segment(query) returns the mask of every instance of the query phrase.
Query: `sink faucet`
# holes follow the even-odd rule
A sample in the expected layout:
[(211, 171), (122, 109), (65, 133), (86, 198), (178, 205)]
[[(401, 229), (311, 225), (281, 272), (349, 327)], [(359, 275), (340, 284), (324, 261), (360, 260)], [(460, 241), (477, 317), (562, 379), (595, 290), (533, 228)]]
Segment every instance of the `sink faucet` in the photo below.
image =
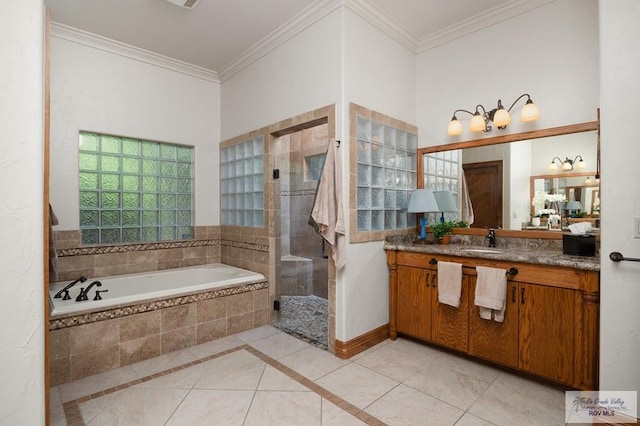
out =
[(82, 288), (81, 289), (80, 293), (75, 300), (77, 301), (75, 302), (83, 301), (87, 301), (88, 299), (88, 293), (90, 290), (94, 285), (98, 287), (102, 285), (100, 281), (93, 281), (86, 289)]
[[(85, 277), (81, 276), (81, 277), (75, 280), (67, 285), (62, 289), (55, 294), (53, 298), (63, 298), (63, 300), (68, 300), (70, 299), (69, 292), (68, 290), (72, 287), (78, 282), (82, 283), (86, 281), (88, 279)], [(63, 296), (64, 293), (64, 298)]]
[(489, 243), (488, 244), (489, 247), (494, 248), (496, 247), (496, 239), (495, 230), (493, 229), (489, 229), (488, 232), (487, 237), (486, 235), (485, 239), (488, 239)]

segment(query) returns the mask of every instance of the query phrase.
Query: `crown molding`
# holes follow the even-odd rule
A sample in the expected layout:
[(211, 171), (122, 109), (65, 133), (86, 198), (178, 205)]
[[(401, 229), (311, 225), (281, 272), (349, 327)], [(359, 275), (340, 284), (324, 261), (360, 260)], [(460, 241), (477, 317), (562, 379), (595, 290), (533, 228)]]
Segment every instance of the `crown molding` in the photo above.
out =
[(478, 31), (490, 26), (509, 19), (555, 1), (556, 0), (514, 0), (507, 3), (487, 10), (481, 13), (435, 33), (420, 39), (415, 53), (421, 53)]
[(337, 9), (342, 6), (342, 0), (320, 0), (313, 3), (293, 18), (277, 28), (264, 38), (233, 60), (218, 73), (221, 82), (223, 82), (281, 45)]
[(401, 27), (392, 21), (371, 5), (365, 0), (344, 0), (342, 4), (381, 31), (386, 34), (413, 53), (417, 53), (418, 44), (418, 40)]
[(194, 65), (146, 50), (123, 43), (104, 37), (56, 22), (52, 22), (51, 29), (51, 37), (57, 38), (80, 44), (117, 55), (173, 71), (215, 83), (220, 83), (217, 73), (205, 68)]

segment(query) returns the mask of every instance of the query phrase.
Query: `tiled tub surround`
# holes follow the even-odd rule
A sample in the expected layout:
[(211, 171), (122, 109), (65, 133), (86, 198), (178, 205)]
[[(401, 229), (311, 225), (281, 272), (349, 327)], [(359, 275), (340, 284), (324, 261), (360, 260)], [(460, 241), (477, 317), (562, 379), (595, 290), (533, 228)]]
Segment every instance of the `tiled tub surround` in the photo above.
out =
[(111, 370), (137, 362), (239, 332), (268, 324), (269, 320), (269, 298), (268, 282), (262, 281), (229, 288), (200, 292), (184, 296), (148, 301), (123, 307), (78, 315), (52, 317), (49, 322), (50, 336), (49, 350), (51, 382), (53, 386)]

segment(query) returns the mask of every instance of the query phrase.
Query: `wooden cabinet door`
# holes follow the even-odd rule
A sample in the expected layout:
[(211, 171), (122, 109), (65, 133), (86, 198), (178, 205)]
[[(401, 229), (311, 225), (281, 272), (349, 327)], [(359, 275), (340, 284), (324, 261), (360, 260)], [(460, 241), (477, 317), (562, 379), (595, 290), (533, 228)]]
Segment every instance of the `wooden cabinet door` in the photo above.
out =
[(397, 331), (417, 338), (431, 340), (431, 282), (434, 277), (430, 271), (423, 269), (404, 266), (398, 266), (397, 275)]
[(504, 321), (502, 323), (491, 320), (481, 319), (478, 312), (478, 307), (474, 305), (476, 276), (472, 276), (470, 280), (469, 325), (469, 353), (476, 356), (501, 364), (513, 367), (518, 367), (518, 346), (519, 292), (520, 284), (513, 281), (507, 281), (507, 296)]
[(519, 341), (519, 367), (527, 371), (544, 376), (563, 383), (571, 383), (573, 378), (574, 352), (574, 334), (577, 326), (575, 322), (574, 295), (574, 290), (520, 283)]
[(438, 295), (437, 286), (433, 286), (432, 333), (432, 340), (445, 346), (466, 352), (468, 349), (469, 323), (468, 319), (469, 311), (469, 287), (468, 282), (470, 277), (464, 273), (462, 280), (461, 297), (460, 304), (458, 308), (438, 302)]

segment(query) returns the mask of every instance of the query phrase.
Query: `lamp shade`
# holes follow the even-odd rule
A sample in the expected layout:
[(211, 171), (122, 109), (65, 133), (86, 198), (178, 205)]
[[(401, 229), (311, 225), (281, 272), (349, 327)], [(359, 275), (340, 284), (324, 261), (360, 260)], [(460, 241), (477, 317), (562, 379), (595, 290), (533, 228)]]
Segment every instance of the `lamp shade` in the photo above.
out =
[(501, 108), (496, 111), (494, 115), (493, 121), (495, 125), (499, 128), (503, 128), (510, 124), (511, 120), (509, 112), (503, 108)]
[(539, 119), (540, 115), (538, 108), (530, 99), (522, 109), (520, 118), (522, 122), (530, 122), (535, 121)]
[(461, 135), (463, 130), (461, 122), (454, 117), (449, 123), (448, 128), (448, 135), (451, 136)]
[(435, 191), (434, 194), (439, 210), (439, 212), (457, 212), (457, 208), (455, 199), (452, 193), (448, 191)]
[(438, 212), (440, 211), (435, 197), (433, 191), (429, 189), (415, 189), (411, 194), (407, 209), (407, 212), (411, 213), (415, 213)]
[(569, 201), (566, 206), (566, 210), (581, 210), (582, 208), (582, 206), (580, 202), (578, 201)]
[(486, 126), (486, 124), (484, 118), (479, 114), (475, 114), (472, 118), (470, 122), (470, 130), (473, 132), (480, 132), (485, 130)]

